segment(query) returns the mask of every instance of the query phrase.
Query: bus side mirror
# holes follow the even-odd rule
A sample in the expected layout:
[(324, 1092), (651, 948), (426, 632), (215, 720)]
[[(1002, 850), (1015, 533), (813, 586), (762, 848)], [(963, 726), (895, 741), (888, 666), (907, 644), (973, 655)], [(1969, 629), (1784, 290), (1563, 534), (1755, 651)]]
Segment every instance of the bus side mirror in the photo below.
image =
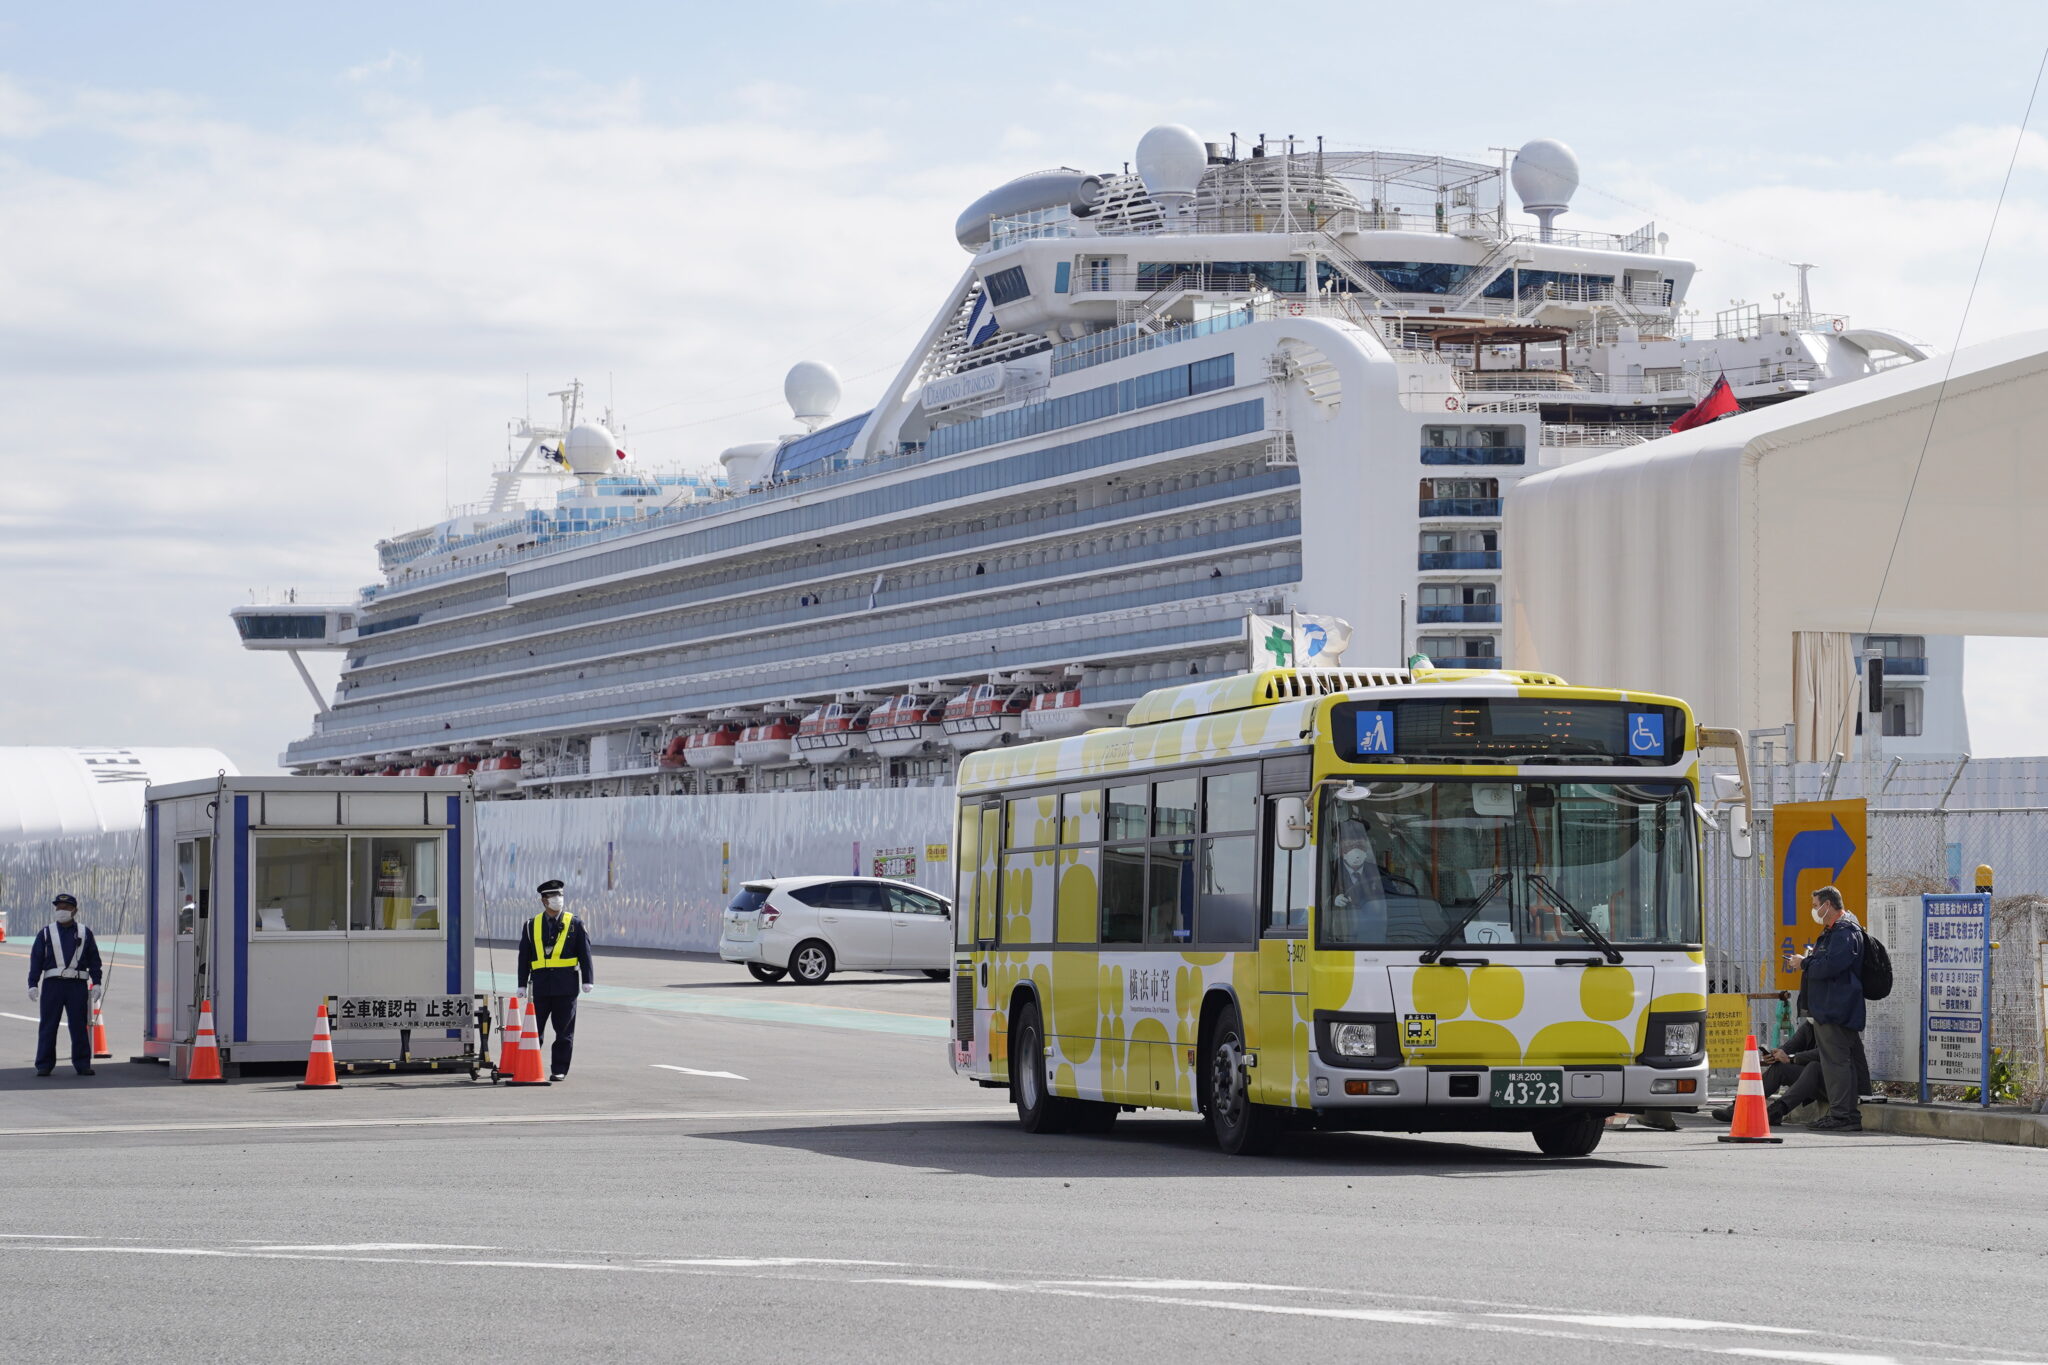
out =
[(1274, 800), (1276, 846), (1285, 851), (1298, 851), (1306, 847), (1310, 831), (1306, 802), (1300, 796), (1284, 796)]
[(1745, 805), (1733, 805), (1728, 808), (1728, 839), (1730, 851), (1736, 859), (1750, 859), (1754, 851), (1750, 812)]

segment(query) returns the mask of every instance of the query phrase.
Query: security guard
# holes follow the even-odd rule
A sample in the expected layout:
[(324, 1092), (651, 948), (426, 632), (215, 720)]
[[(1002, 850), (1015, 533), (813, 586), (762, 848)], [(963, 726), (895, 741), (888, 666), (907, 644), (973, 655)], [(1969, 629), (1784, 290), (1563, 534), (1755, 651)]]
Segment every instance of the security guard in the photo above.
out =
[(77, 922), (77, 901), (70, 893), (59, 893), (53, 900), (54, 922), (34, 937), (29, 960), (29, 992), (31, 1000), (40, 1002), (40, 1022), (35, 1067), (37, 1077), (50, 1077), (56, 1064), (56, 1043), (60, 1017), (68, 1015), (72, 1063), (78, 1076), (93, 1076), (89, 1004), (101, 994), (102, 964), (96, 941), (90, 930)]
[(551, 1081), (564, 1081), (571, 1063), (579, 989), (587, 994), (594, 986), (594, 970), (586, 932), (573, 915), (564, 912), (563, 881), (549, 879), (537, 887), (544, 909), (522, 929), (518, 961), (518, 980), (532, 1007), (535, 1043), (552, 1019), (555, 1031), (551, 1057)]

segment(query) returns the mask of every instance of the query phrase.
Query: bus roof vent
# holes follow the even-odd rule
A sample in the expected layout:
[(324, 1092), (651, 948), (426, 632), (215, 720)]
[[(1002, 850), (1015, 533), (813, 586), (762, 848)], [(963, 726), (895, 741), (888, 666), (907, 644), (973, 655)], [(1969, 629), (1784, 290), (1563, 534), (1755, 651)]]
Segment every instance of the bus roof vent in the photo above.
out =
[(1358, 689), (1408, 684), (1412, 679), (1409, 670), (1399, 668), (1336, 668), (1328, 669), (1277, 669), (1243, 674), (1146, 692), (1132, 707), (1126, 725), (1135, 726), (1229, 712)]

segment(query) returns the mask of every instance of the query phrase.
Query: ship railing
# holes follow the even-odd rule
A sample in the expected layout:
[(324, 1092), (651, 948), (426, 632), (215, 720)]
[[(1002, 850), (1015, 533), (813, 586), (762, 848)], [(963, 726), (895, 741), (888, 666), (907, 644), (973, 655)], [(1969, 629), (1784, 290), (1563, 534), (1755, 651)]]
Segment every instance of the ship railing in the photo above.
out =
[(1541, 427), (1540, 444), (1547, 447), (1578, 448), (1612, 448), (1636, 445), (1670, 433), (1666, 425), (1630, 424), (1602, 425), (1550, 424)]

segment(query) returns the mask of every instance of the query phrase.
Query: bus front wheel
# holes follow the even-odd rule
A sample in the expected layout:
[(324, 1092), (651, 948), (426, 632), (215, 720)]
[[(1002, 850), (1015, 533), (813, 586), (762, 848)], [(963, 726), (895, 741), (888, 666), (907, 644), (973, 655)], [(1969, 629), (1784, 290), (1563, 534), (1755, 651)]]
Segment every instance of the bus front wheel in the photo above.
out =
[(1540, 1150), (1546, 1155), (1560, 1157), (1580, 1157), (1588, 1155), (1597, 1147), (1604, 1132), (1606, 1114), (1595, 1111), (1562, 1115), (1542, 1121), (1533, 1130), (1532, 1134)]
[(1284, 1116), (1271, 1107), (1251, 1101), (1246, 1051), (1240, 1015), (1235, 1005), (1226, 1006), (1213, 1025), (1204, 1061), (1204, 1105), (1215, 1142), (1224, 1153), (1235, 1155), (1259, 1155), (1273, 1151), (1285, 1130)]

